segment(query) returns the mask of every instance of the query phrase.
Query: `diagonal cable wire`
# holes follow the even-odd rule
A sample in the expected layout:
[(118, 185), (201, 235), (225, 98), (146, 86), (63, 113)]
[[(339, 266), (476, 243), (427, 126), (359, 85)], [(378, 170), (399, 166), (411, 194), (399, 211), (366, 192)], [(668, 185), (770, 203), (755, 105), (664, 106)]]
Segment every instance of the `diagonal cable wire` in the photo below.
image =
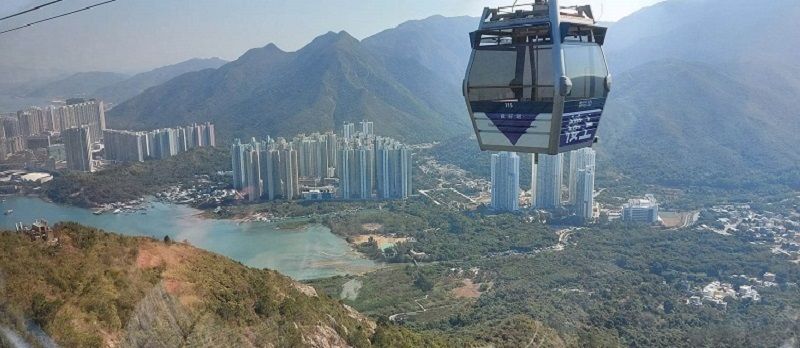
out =
[(38, 10), (44, 7), (63, 1), (64, 0), (55, 0), (44, 4), (36, 6), (30, 9), (20, 12), (7, 16), (0, 18), (0, 21), (15, 17), (21, 15)]
[(0, 35), (4, 34), (29, 27), (33, 26), (33, 25), (48, 21), (67, 16), (77, 13), (89, 10), (96, 7), (117, 1), (118, 0), (109, 0), (102, 2), (98, 3), (88, 6), (84, 8), (69, 12), (58, 15), (40, 20), (33, 22), (14, 28), (2, 31), (0, 31)]

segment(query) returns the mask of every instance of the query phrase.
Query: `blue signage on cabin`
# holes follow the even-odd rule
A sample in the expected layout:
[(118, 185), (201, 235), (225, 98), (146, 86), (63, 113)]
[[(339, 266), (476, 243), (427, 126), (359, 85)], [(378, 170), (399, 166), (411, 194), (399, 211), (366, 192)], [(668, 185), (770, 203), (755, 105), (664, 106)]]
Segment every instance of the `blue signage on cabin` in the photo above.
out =
[(552, 113), (552, 103), (542, 102), (492, 102), (483, 101), (479, 102), (471, 102), (472, 111), (476, 113), (484, 113), (498, 130), (509, 140), (512, 145), (516, 145), (522, 136), (527, 132), (539, 115)]
[(506, 137), (515, 146), (519, 140), (527, 131), (535, 120), (538, 114), (526, 114), (504, 113), (486, 113), (487, 116), (492, 122)]
[(562, 121), (560, 139), (560, 146), (563, 147), (590, 142), (594, 141), (602, 113), (602, 110), (593, 110), (589, 111), (564, 114)]

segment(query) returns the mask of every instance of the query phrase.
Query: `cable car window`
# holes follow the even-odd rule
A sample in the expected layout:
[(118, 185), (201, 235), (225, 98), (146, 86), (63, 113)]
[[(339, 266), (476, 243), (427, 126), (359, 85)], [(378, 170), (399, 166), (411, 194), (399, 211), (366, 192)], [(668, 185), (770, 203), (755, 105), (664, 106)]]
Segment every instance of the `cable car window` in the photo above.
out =
[[(469, 76), (470, 100), (475, 101), (496, 101), (519, 100), (530, 94), (522, 92), (526, 82), (530, 87), (530, 79), (525, 79), (529, 58), (524, 47), (516, 48), (510, 47), (506, 49), (483, 49), (475, 51)], [(518, 71), (518, 66), (523, 71)]]
[(564, 38), (564, 42), (572, 42), (591, 43), (595, 42), (593, 30), (594, 29), (583, 26), (572, 25)]
[(573, 82), (572, 92), (567, 96), (567, 100), (576, 100), (596, 98), (605, 98), (607, 94), (605, 86), (605, 80), (608, 74), (604, 58), (601, 47), (595, 44), (563, 44), (565, 67), (565, 73)]
[(552, 49), (549, 47), (539, 47), (535, 46), (531, 48), (534, 59), (535, 68), (534, 70), (535, 80), (534, 101), (552, 101), (554, 96), (554, 73), (552, 67), (553, 60), (552, 53)]

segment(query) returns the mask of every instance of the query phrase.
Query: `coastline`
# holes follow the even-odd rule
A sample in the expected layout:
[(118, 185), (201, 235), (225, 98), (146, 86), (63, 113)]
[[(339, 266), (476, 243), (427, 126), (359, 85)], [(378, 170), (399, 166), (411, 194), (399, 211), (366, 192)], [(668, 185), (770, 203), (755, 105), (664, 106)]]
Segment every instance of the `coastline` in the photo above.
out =
[[(275, 230), (287, 232), (302, 232), (316, 223), (326, 227), (330, 233), (346, 243), (351, 251), (358, 254), (360, 258), (382, 264), (384, 260), (376, 255), (365, 253), (363, 248), (370, 236), (377, 240), (380, 251), (390, 247), (397, 242), (403, 242), (404, 238), (397, 238), (393, 235), (381, 232), (379, 226), (364, 226), (364, 230), (356, 232), (343, 234), (334, 226), (329, 226), (324, 219), (318, 220), (319, 215), (285, 216), (276, 216), (267, 211), (261, 210), (259, 206), (266, 203), (247, 205), (222, 205), (212, 208), (208, 207), (202, 208), (186, 202), (179, 202), (157, 197), (153, 195), (147, 195), (130, 202), (118, 202), (87, 207), (67, 202), (57, 202), (49, 198), (45, 193), (15, 194), (2, 195), (6, 197), (18, 197), (37, 198), (45, 202), (89, 211), (96, 215), (147, 215), (153, 203), (159, 203), (189, 208), (196, 211), (191, 215), (201, 220), (232, 222), (239, 226), (255, 223), (264, 223), (271, 224)], [(241, 210), (234, 213), (230, 210)], [(285, 204), (289, 202), (281, 202), (278, 204)]]
[(5, 220), (0, 229), (13, 230), (12, 221), (30, 224), (37, 219), (44, 219), (53, 224), (62, 221), (72, 221), (91, 227), (125, 235), (161, 239), (167, 236), (176, 241), (186, 241), (194, 246), (229, 257), (251, 267), (276, 269), (299, 280), (325, 278), (340, 275), (359, 275), (383, 268), (384, 264), (373, 259), (361, 252), (345, 239), (334, 233), (324, 224), (306, 219), (291, 219), (292, 226), (279, 227), (277, 222), (262, 222), (256, 221), (240, 223), (230, 219), (205, 219), (200, 216), (204, 213), (186, 205), (163, 202), (147, 207), (147, 216), (136, 213), (124, 213), (95, 215), (91, 210), (72, 205), (48, 202), (35, 195), (14, 195), (5, 197), (9, 201), (2, 203), (8, 209), (14, 209), (14, 213)]

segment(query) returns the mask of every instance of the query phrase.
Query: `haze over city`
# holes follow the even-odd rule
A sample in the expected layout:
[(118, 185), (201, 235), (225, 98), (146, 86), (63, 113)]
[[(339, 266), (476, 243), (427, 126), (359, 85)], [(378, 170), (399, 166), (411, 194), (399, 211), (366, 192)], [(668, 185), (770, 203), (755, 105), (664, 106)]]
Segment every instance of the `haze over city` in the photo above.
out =
[(456, 347), (743, 347), (800, 347), (800, 114), (795, 102), (800, 90), (800, 49), (786, 38), (800, 37), (799, 0), (536, 0), (534, 5), (505, 0), (378, 1), (170, 0), (0, 0), (0, 347)]
[[(478, 17), (484, 6), (509, 5), (502, 1), (453, 0), (412, 2), (395, 0), (368, 1), (348, 0), (337, 1), (187, 0), (120, 0), (77, 15), (63, 18), (0, 36), (0, 65), (6, 65), (71, 72), (86, 71), (106, 71), (135, 73), (197, 57), (218, 57), (228, 60), (236, 59), (248, 49), (274, 43), (284, 50), (293, 51), (305, 45), (315, 37), (329, 31), (337, 32), (343, 30), (360, 39), (393, 27), (408, 20), (425, 18), (433, 15)], [(661, 0), (593, 0), (594, 12), (604, 21), (615, 21), (643, 7), (657, 3)], [(97, 2), (92, 0), (67, 0), (31, 13), (2, 22), (2, 28), (24, 25), (30, 21), (84, 7)], [(34, 6), (38, 2), (27, 0), (11, 0), (0, 3), (0, 15), (5, 15)], [(86, 49), (87, 42), (92, 42), (92, 48), (104, 51), (101, 55)], [(44, 47), (59, 55), (38, 55)], [(576, 0), (567, 0), (565, 5), (583, 3)]]

